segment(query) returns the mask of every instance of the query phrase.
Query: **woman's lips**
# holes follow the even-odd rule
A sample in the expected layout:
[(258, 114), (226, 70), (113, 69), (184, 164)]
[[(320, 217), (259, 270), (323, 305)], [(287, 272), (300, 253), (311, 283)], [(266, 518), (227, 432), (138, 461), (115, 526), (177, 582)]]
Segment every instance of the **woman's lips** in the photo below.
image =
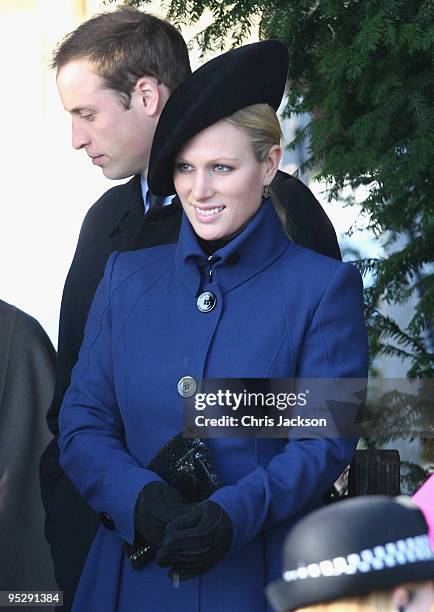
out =
[(196, 216), (200, 221), (205, 222), (210, 222), (217, 218), (222, 212), (225, 208), (225, 206), (220, 206), (203, 208), (192, 205)]

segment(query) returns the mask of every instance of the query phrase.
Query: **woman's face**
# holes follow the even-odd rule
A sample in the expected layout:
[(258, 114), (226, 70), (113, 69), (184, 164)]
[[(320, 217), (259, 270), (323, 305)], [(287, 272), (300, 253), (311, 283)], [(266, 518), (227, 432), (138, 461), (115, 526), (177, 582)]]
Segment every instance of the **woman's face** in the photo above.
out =
[(202, 131), (189, 140), (175, 159), (174, 184), (184, 210), (197, 235), (206, 240), (214, 240), (228, 238), (242, 228), (246, 224), (259, 208), (264, 186), (270, 184), (277, 170), (281, 152), (280, 146), (274, 145), (263, 162), (256, 161), (247, 133), (243, 129), (222, 120)]

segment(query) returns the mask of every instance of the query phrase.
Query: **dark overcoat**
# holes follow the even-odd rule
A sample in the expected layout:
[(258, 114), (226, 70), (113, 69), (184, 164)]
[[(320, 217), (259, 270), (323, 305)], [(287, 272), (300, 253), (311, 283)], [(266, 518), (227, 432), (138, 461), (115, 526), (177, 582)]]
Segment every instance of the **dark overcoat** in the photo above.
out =
[[(352, 459), (355, 439), (310, 439), (216, 438), (208, 441), (213, 462), (224, 486), (210, 496), (226, 510), (235, 528), (231, 551), (213, 570), (174, 589), (163, 570), (153, 561), (138, 572), (129, 565), (123, 544), (134, 540), (134, 505), (143, 485), (161, 478), (145, 467), (160, 448), (182, 428), (182, 400), (176, 388), (181, 377), (208, 378), (359, 378), (367, 376), (367, 341), (362, 308), (362, 283), (358, 271), (351, 265), (324, 257), (287, 240), (270, 200), (266, 200), (247, 227), (227, 245), (213, 255), (220, 257), (210, 274), (189, 222), (184, 218), (178, 244), (111, 256), (90, 312), (80, 356), (62, 407), (60, 422), (61, 461), (72, 481), (96, 512), (107, 513), (113, 522), (114, 531), (101, 526), (89, 554), (74, 603), (74, 609), (110, 612), (150, 611), (169, 612), (264, 612), (267, 608), (263, 592), (266, 583), (279, 577), (282, 540), (294, 520), (320, 504), (321, 497)], [(216, 308), (204, 314), (195, 305), (199, 291), (212, 291), (217, 298)]]
[[(75, 255), (65, 283), (60, 317), (57, 372), (54, 398), (48, 417), (50, 428), (55, 437), (45, 452), (41, 464), (41, 484), (47, 516), (46, 530), (55, 563), (57, 580), (64, 592), (64, 609), (68, 609), (85, 559), (99, 522), (96, 516), (75, 491), (58, 463), (57, 420), (61, 402), (70, 381), (71, 370), (76, 361), (89, 308), (98, 283), (102, 276), (107, 259), (113, 251), (127, 251), (175, 242), (178, 237), (182, 210), (175, 197), (174, 205), (150, 210), (145, 216), (139, 175), (124, 184), (114, 187), (105, 193), (90, 209), (83, 223)], [(340, 253), (334, 229), (327, 216), (309, 189), (300, 180), (279, 171), (273, 183), (273, 190), (286, 209), (292, 235), (295, 242), (331, 257), (340, 258)]]
[(41, 590), (45, 591), (58, 589), (54, 577), (54, 570), (49, 547), (44, 534), (44, 512), (38, 482), (38, 468), (41, 455), (51, 437), (45, 417), (53, 396), (55, 371), (55, 351), (47, 335), (35, 319), (13, 306), (0, 300), (0, 591)]

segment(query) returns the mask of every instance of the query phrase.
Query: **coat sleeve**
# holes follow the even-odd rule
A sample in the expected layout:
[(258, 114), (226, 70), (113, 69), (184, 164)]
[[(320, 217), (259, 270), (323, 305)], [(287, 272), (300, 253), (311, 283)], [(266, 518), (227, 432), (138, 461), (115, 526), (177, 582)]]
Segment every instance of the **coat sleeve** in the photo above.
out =
[(88, 211), (82, 224), (74, 256), (66, 278), (62, 296), (59, 325), (58, 352), (56, 371), (56, 379), (54, 396), (47, 417), (49, 428), (56, 437), (58, 433), (58, 418), (64, 395), (70, 383), (72, 370), (77, 360), (83, 337), (86, 320), (97, 287), (102, 278), (107, 261), (111, 253), (115, 250), (122, 250), (119, 245), (115, 247), (107, 237), (110, 231), (109, 221), (113, 221), (113, 209), (121, 209), (121, 203), (118, 198), (119, 185), (106, 192)]
[(111, 313), (111, 281), (117, 253), (109, 258), (104, 275), (93, 300), (78, 361), (73, 371), (70, 385), (65, 395), (60, 414), (60, 462), (75, 486), (96, 512), (105, 512), (110, 516), (116, 530), (124, 540), (132, 544), (134, 540), (134, 508), (138, 493), (145, 484), (152, 481), (162, 481), (158, 475), (138, 464), (126, 450), (123, 425), (114, 388)]
[[(211, 495), (210, 499), (218, 503), (225, 509), (232, 521), (234, 529), (232, 550), (238, 550), (255, 536), (261, 528), (271, 527), (293, 516), (320, 498), (339, 476), (351, 460), (356, 446), (356, 439), (331, 438), (311, 439), (291, 439), (285, 446), (282, 452), (276, 455), (266, 467), (259, 467), (238, 481), (236, 485), (225, 486)], [(367, 337), (364, 323), (362, 303), (362, 283), (359, 273), (351, 264), (340, 264), (323, 295), (306, 332), (298, 358), (297, 378), (366, 378), (368, 363)]]

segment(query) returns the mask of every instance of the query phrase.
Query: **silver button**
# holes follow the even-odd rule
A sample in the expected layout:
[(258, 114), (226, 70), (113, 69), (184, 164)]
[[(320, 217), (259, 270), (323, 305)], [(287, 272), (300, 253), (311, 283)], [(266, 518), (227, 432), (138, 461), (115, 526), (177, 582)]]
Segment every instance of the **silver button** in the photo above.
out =
[(215, 308), (217, 301), (216, 296), (211, 292), (204, 292), (198, 296), (197, 301), (197, 308), (202, 312), (206, 313), (211, 311)]
[(182, 398), (183, 397), (188, 398), (193, 396), (196, 392), (197, 388), (197, 382), (193, 377), (189, 376), (183, 376), (179, 381), (177, 387), (178, 392)]

